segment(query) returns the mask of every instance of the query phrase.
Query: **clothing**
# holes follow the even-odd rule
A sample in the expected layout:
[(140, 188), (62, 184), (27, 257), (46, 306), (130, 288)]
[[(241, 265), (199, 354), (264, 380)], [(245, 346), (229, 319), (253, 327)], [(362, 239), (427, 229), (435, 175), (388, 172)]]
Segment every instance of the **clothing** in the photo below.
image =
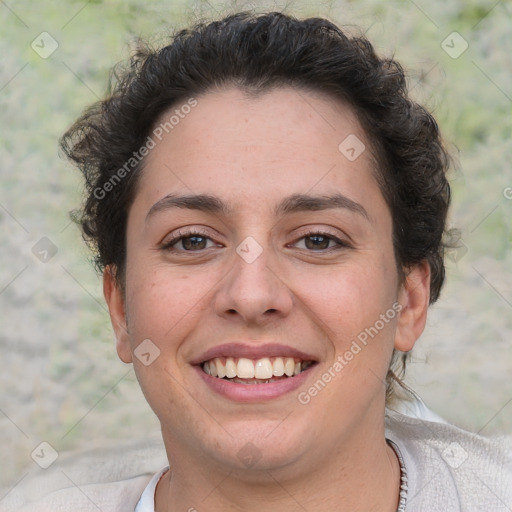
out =
[(388, 411), (386, 425), (386, 436), (398, 445), (402, 454), (407, 471), (408, 483), (407, 512), (503, 512), (512, 510), (512, 438), (501, 438), (489, 439), (462, 430), (452, 425), (412, 418)]
[(158, 472), (153, 476), (148, 484), (144, 490), (135, 508), (135, 512), (154, 512), (155, 498), (155, 494), (157, 485), (162, 476), (168, 471), (169, 467), (168, 466)]
[[(388, 410), (386, 414), (386, 437), (396, 444), (402, 455), (407, 472), (408, 484), (406, 512), (510, 512), (512, 508), (512, 437), (488, 439), (462, 430), (452, 425), (413, 418)], [(73, 485), (68, 481), (66, 488), (50, 493), (44, 498), (23, 508), (18, 512), (97, 512), (99, 507), (102, 512), (125, 512), (134, 511), (145, 488), (144, 502), (137, 512), (154, 512), (151, 507), (157, 480), (163, 472), (161, 445), (154, 444), (152, 448), (154, 457), (153, 471), (137, 475), (137, 457), (126, 458), (119, 463), (123, 470), (115, 479), (105, 470), (85, 475)], [(152, 453), (147, 448), (143, 455), (146, 462)], [(8, 512), (20, 509), (7, 507)], [(0, 501), (0, 511), (4, 510)]]

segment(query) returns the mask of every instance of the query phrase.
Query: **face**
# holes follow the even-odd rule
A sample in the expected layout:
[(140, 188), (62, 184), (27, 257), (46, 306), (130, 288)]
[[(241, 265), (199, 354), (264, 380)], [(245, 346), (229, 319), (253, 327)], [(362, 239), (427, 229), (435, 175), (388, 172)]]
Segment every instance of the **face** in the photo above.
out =
[[(413, 269), (404, 285), (399, 282), (393, 250), (391, 214), (377, 183), (367, 138), (352, 110), (338, 101), (308, 92), (282, 87), (252, 98), (234, 87), (197, 96), (197, 105), (150, 151), (128, 219), (125, 296), (105, 272), (105, 293), (116, 332), (118, 353), (125, 362), (132, 361), (144, 394), (161, 422), (163, 436), (176, 463), (195, 459), (205, 466), (229, 467), (238, 472), (251, 468), (309, 468), (346, 444), (356, 449), (383, 426), (385, 379), (394, 346), (408, 351), (423, 328), (428, 292), (428, 268)], [(340, 145), (348, 136), (353, 145)]]

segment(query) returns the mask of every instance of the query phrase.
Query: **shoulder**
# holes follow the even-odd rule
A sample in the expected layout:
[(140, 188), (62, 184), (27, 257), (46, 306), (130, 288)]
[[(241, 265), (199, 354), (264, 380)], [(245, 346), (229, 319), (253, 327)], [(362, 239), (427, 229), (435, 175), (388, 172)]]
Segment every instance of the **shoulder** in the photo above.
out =
[(487, 438), (446, 423), (410, 417), (391, 411), (386, 412), (386, 436), (396, 443), (402, 452), (409, 478), (408, 511), (423, 510), (477, 510), (510, 511), (512, 504), (512, 437)]
[(142, 493), (152, 476), (147, 474), (120, 481), (96, 484), (74, 485), (52, 492), (40, 500), (24, 505), (18, 512), (70, 512), (99, 512), (110, 512), (133, 511)]
[(133, 511), (142, 493), (154, 474), (168, 464), (162, 441), (155, 436), (154, 438), (100, 447), (86, 452), (68, 453), (59, 454), (57, 461), (48, 469), (42, 470), (37, 467), (30, 468), (27, 477), (11, 491), (1, 505), (2, 512), (65, 512), (84, 512), (101, 510), (102, 512)]

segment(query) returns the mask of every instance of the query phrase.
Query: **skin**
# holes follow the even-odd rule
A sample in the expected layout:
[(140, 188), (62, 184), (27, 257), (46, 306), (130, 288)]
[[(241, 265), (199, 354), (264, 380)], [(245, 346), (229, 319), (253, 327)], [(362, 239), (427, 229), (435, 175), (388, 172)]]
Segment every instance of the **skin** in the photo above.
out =
[[(319, 94), (281, 87), (254, 98), (233, 87), (212, 91), (197, 97), (198, 104), (149, 154), (128, 219), (125, 294), (116, 283), (111, 268), (104, 270), (104, 290), (116, 336), (118, 354), (124, 362), (133, 364), (144, 394), (160, 420), (171, 471), (160, 480), (156, 495), (156, 510), (260, 511), (263, 502), (267, 511), (395, 511), (398, 503), (399, 464), (384, 435), (385, 379), (393, 349), (410, 350), (424, 328), (429, 294), (429, 266), (425, 263), (409, 269), (405, 281), (400, 282), (393, 252), (391, 214), (375, 179), (369, 141), (351, 109), (339, 101)], [(257, 403), (236, 403), (210, 390), (190, 363), (208, 349), (233, 340), (247, 344), (282, 343), (314, 355), (318, 363), (301, 388), (278, 398)], [(298, 402), (297, 394), (309, 388), (349, 347), (358, 334), (374, 324), (398, 300), (403, 309), (306, 406)], [(337, 192), (362, 205), (368, 216), (343, 207), (276, 215), (274, 207), (291, 194), (325, 195)], [(230, 215), (173, 207), (147, 214), (155, 204), (170, 193), (179, 195), (208, 194), (216, 196), (232, 208)], [(201, 249), (187, 252), (181, 241), (171, 249), (162, 247), (181, 228), (200, 228), (203, 237)], [(354, 161), (349, 161), (337, 148), (350, 133), (365, 143), (367, 149)], [(132, 353), (143, 339), (151, 339), (161, 354), (147, 367)], [(249, 264), (235, 250), (248, 235), (258, 241), (263, 253)], [(318, 250), (305, 235), (316, 230), (340, 239), (346, 246), (332, 241)], [(251, 442), (259, 457), (249, 468), (236, 454)]]

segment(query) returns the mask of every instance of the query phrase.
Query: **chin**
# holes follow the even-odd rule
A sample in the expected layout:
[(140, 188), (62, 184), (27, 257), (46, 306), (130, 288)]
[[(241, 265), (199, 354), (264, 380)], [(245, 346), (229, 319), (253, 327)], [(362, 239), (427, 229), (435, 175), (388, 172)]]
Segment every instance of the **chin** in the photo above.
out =
[[(306, 456), (308, 451), (308, 446), (318, 446), (318, 439), (306, 423), (294, 424), (283, 417), (278, 421), (241, 421), (227, 425), (228, 434), (224, 431), (215, 439), (211, 439), (209, 445), (205, 450), (220, 464), (235, 471), (249, 474), (283, 469), (295, 463)], [(285, 428), (284, 423), (289, 421)], [(293, 417), (293, 412), (289, 419)]]

